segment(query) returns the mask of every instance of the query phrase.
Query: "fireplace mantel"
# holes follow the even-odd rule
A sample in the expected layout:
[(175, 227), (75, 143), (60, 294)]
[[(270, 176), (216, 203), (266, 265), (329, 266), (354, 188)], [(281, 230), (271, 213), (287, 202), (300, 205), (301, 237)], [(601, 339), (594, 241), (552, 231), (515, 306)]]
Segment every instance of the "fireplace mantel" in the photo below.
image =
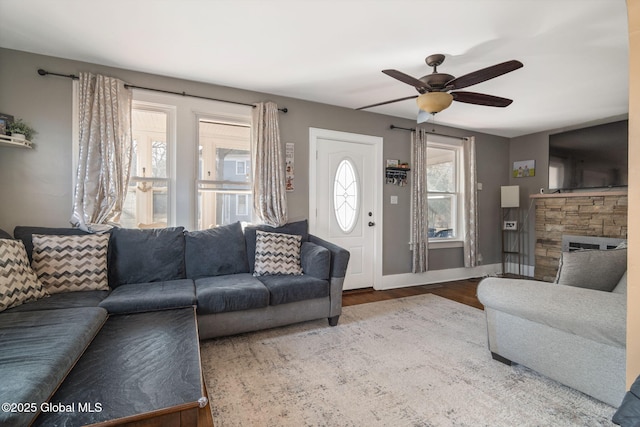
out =
[(598, 191), (581, 192), (561, 193), (539, 194), (533, 194), (529, 196), (532, 199), (555, 198), (562, 198), (583, 197), (622, 196), (627, 196), (627, 191), (615, 190), (617, 191), (604, 191), (596, 192)]

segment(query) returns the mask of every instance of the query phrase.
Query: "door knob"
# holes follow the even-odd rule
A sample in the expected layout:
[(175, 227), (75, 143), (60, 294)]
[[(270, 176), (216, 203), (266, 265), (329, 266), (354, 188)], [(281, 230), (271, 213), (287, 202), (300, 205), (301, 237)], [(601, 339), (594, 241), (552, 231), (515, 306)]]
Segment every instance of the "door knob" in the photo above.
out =
[(375, 223), (371, 221), (369, 221), (368, 224), (369, 227), (371, 227), (375, 226)]

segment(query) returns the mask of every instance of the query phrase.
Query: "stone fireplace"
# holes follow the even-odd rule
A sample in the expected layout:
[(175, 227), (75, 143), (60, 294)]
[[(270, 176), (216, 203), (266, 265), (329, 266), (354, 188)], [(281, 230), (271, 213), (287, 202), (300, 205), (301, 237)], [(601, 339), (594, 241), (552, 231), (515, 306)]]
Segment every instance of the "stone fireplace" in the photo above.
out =
[[(552, 282), (555, 278), (561, 253), (563, 249), (563, 236), (574, 236), (574, 249), (586, 246), (576, 246), (581, 240), (583, 245), (597, 245), (601, 248), (610, 247), (627, 238), (627, 218), (628, 198), (626, 192), (613, 191), (593, 193), (565, 193), (546, 195), (532, 195), (531, 199), (535, 199), (535, 231), (536, 235), (535, 252), (535, 279)], [(584, 241), (594, 237), (611, 239), (596, 239), (592, 242)], [(565, 249), (569, 249), (567, 241), (572, 239), (565, 237)]]

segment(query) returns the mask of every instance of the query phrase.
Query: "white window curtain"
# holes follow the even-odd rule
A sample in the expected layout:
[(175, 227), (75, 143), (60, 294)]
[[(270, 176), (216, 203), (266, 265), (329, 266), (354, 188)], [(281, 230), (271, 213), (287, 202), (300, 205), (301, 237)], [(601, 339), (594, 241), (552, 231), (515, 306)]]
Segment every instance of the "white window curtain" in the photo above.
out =
[(464, 219), (465, 223), (464, 254), (464, 263), (465, 267), (473, 267), (477, 266), (478, 243), (477, 226), (478, 219), (477, 200), (477, 183), (476, 160), (475, 137), (470, 137), (463, 140), (464, 182), (464, 202), (465, 212)]
[(273, 226), (283, 226), (288, 220), (285, 181), (285, 171), (280, 139), (278, 119), (278, 106), (272, 102), (262, 102), (257, 104), (253, 112), (253, 157), (254, 161), (253, 176), (253, 186), (254, 208), (257, 215), (264, 223)]
[(428, 133), (423, 129), (419, 129), (411, 133), (411, 162), (413, 173), (413, 177), (411, 189), (411, 239), (412, 261), (412, 273), (420, 273), (428, 270), (428, 197), (426, 177), (427, 175), (427, 137)]
[(88, 73), (79, 73), (79, 155), (71, 223), (75, 227), (92, 232), (100, 232), (108, 229), (119, 221), (126, 194), (129, 177), (132, 150), (131, 135), (131, 116), (132, 94), (130, 89), (126, 89), (123, 81), (110, 77)]

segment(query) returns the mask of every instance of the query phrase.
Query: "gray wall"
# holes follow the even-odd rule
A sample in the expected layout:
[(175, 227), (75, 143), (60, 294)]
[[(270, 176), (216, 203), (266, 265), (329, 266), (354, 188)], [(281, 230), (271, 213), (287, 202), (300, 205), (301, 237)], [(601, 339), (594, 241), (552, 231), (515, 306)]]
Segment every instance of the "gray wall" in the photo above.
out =
[(529, 266), (535, 266), (535, 205), (529, 195), (539, 194), (540, 190), (548, 191), (548, 167), (549, 135), (561, 132), (627, 119), (628, 115), (622, 115), (569, 127), (558, 128), (538, 133), (512, 138), (510, 142), (509, 157), (509, 164), (512, 165), (514, 161), (535, 160), (535, 177), (514, 178), (509, 174), (509, 185), (518, 185), (520, 189), (520, 209), (525, 228), (521, 229), (524, 246), (523, 264)]
[[(309, 127), (380, 136), (384, 139), (384, 158), (410, 160), (410, 136), (407, 131), (389, 129), (391, 124), (403, 127), (416, 127), (415, 121), (295, 99), (120, 69), (4, 49), (0, 49), (0, 112), (24, 119), (36, 129), (35, 149), (0, 148), (0, 227), (11, 232), (16, 225), (68, 226), (71, 213), (72, 187), (72, 85), (70, 79), (51, 76), (41, 77), (35, 72), (39, 68), (64, 74), (77, 74), (82, 71), (98, 72), (120, 78), (132, 84), (249, 103), (271, 100), (290, 110), (280, 117), (282, 143), (295, 142), (295, 192), (287, 194), (290, 220), (304, 219), (308, 216), (308, 187)], [(478, 177), (484, 188), (479, 194), (479, 249), (485, 264), (500, 263), (499, 230), (499, 188), (509, 182), (509, 139), (440, 126), (436, 126), (435, 131), (456, 136), (476, 136), (477, 148)], [(409, 245), (409, 188), (377, 183), (384, 186), (383, 271), (385, 275), (411, 272)], [(430, 269), (463, 267), (461, 248), (435, 250), (430, 252)], [(196, 170), (177, 186), (177, 191), (193, 188)], [(194, 203), (193, 194), (181, 194), (177, 199), (179, 203)], [(398, 205), (390, 205), (390, 195), (398, 195)]]

